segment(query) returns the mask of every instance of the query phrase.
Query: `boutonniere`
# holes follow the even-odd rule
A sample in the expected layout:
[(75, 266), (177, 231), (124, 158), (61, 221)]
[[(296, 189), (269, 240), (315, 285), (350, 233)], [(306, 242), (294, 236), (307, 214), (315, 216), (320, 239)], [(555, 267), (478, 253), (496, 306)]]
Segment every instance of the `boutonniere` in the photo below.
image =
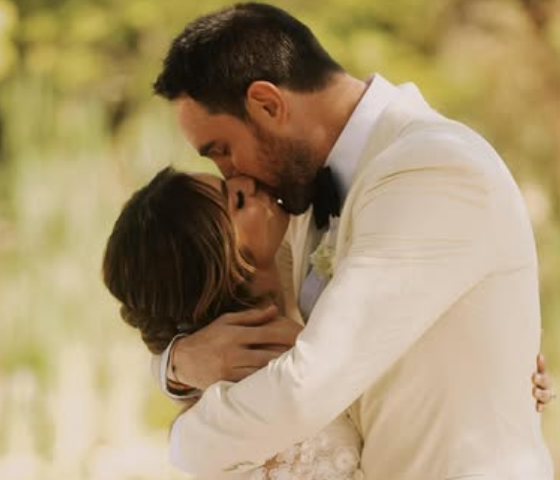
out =
[(331, 217), (329, 223), (329, 229), (324, 234), (318, 246), (310, 256), (310, 263), (316, 274), (323, 278), (328, 279), (332, 278), (333, 274), (333, 262), (335, 251), (336, 236), (338, 228), (338, 217)]

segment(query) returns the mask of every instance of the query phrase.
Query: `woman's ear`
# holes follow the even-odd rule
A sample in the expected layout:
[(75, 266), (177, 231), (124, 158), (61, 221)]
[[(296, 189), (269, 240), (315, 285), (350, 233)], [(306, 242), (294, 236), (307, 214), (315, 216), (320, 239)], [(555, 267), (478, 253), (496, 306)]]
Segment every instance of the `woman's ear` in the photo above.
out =
[(246, 95), (246, 109), (251, 119), (259, 124), (263, 124), (269, 126), (279, 126), (287, 119), (287, 104), (285, 96), (280, 88), (270, 82), (264, 81), (255, 81), (248, 87)]

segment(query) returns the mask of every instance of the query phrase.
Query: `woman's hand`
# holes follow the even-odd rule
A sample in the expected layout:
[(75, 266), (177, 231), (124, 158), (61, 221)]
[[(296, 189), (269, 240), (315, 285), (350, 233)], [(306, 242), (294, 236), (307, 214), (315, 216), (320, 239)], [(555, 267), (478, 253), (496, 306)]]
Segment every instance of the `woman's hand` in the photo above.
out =
[(536, 409), (540, 414), (543, 410), (545, 405), (555, 399), (556, 395), (552, 388), (552, 383), (546, 369), (545, 359), (543, 354), (539, 354), (537, 357), (537, 370), (532, 376), (533, 389), (532, 392), (536, 402)]

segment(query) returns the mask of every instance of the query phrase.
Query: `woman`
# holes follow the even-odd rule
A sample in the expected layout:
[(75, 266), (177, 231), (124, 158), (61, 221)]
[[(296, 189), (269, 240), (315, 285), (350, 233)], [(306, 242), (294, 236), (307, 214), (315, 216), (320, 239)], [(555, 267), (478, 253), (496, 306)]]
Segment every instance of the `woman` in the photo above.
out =
[(272, 302), (282, 305), (282, 297), (274, 257), (287, 228), (289, 217), (263, 192), (250, 192), (255, 183), (247, 179), (234, 180), (238, 187), (228, 192), (226, 184), (217, 177), (205, 174), (189, 175), (167, 168), (161, 172), (145, 187), (139, 190), (128, 202), (116, 223), (108, 243), (103, 266), (105, 283), (113, 295), (121, 302), (127, 321), (139, 329), (148, 348), (154, 353), (160, 353), (177, 333), (200, 328), (223, 312), (239, 310)]
[[(211, 175), (189, 175), (167, 168), (159, 173), (148, 185), (135, 193), (125, 206), (109, 239), (103, 265), (105, 285), (122, 304), (122, 315), (126, 322), (140, 330), (144, 342), (153, 353), (161, 353), (176, 334), (192, 332), (206, 325), (222, 313), (275, 303), (285, 313), (281, 282), (276, 268), (275, 257), (288, 226), (289, 218), (269, 196), (257, 188), (252, 179), (238, 178), (225, 182)], [(300, 478), (344, 480), (359, 477), (360, 438), (349, 419), (342, 415), (317, 437), (307, 440), (270, 460), (264, 467), (252, 473), (257, 478)], [(541, 389), (533, 392), (548, 395), (546, 375)]]

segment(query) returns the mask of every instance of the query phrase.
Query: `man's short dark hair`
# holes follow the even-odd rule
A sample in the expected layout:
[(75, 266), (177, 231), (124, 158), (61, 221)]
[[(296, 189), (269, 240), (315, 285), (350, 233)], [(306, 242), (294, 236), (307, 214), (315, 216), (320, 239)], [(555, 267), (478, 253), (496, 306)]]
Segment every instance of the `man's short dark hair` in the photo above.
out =
[(240, 3), (199, 18), (188, 24), (184, 31), (173, 41), (164, 63), (163, 69), (153, 87), (157, 94), (171, 100), (187, 96), (201, 103), (212, 113), (223, 112), (242, 118), (246, 118), (245, 97), (248, 87), (255, 81), (262, 80), (298, 92), (310, 92), (320, 90), (326, 86), (334, 73), (343, 71), (342, 67), (334, 61), (319, 43), (309, 28), (286, 12), (271, 5), (255, 3)]

